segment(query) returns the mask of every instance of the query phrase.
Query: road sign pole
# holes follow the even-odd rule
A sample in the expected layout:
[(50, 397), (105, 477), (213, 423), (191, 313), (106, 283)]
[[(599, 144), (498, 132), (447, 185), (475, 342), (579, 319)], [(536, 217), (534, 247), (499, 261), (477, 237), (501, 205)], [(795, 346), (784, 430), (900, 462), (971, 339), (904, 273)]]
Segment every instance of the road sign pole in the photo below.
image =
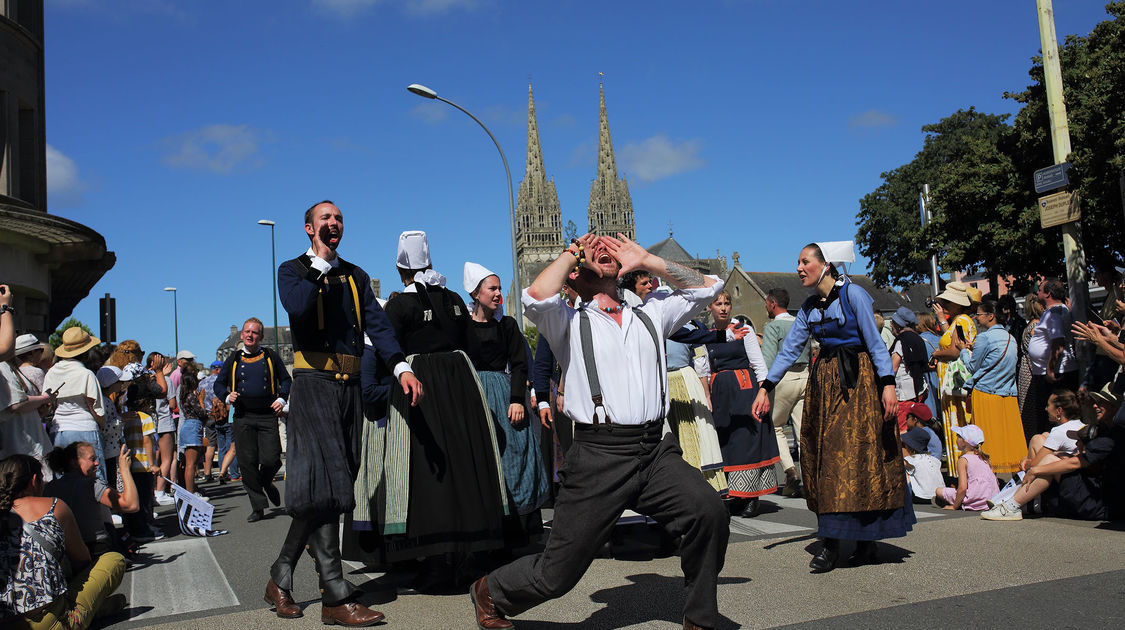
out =
[[(1064, 163), (1071, 152), (1071, 146), (1063, 90), (1052, 4), (1051, 0), (1037, 0), (1037, 6), (1044, 74), (1044, 82), (1048, 104), (1054, 159), (1056, 164)], [(1071, 317), (1079, 321), (1086, 322), (1089, 302), (1085, 258), (1081, 240), (1080, 221), (1065, 223), (1061, 226), (1070, 298)], [(1079, 363), (1083, 376), (1092, 358), (1088, 344), (1079, 344), (1083, 348), (1079, 355)]]

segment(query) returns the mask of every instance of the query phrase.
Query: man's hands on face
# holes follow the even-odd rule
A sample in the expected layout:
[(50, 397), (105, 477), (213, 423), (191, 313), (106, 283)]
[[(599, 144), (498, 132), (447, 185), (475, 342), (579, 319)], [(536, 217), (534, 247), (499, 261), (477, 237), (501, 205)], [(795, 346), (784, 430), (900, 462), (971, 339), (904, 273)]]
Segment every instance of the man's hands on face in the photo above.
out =
[(328, 225), (322, 225), (314, 234), (312, 238), (312, 246), (317, 257), (326, 260), (332, 260), (336, 255), (335, 250), (327, 244), (331, 237), (331, 231)]
[(618, 273), (619, 277), (631, 271), (638, 269), (647, 269), (646, 262), (650, 254), (643, 248), (623, 234), (618, 232), (617, 238), (611, 237), (601, 237), (601, 244), (617, 261), (621, 266)]

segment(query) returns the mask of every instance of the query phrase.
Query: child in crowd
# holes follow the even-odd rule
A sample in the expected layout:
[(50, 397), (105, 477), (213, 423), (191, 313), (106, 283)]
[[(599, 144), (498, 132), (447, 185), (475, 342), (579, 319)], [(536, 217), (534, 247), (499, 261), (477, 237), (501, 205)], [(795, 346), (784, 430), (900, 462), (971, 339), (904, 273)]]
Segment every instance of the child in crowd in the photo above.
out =
[[(915, 503), (929, 503), (934, 497), (938, 489), (944, 487), (944, 479), (941, 473), (941, 463), (939, 459), (931, 455), (928, 450), (931, 441), (937, 440), (936, 436), (932, 437), (922, 428), (916, 426), (903, 433), (901, 437), (905, 467), (908, 479)], [(912, 403), (920, 405), (928, 410), (923, 403)]]
[(987, 500), (999, 492), (999, 485), (989, 462), (988, 456), (980, 447), (986, 439), (982, 430), (975, 424), (951, 427), (957, 438), (957, 447), (963, 454), (957, 460), (957, 470), (958, 484), (956, 488), (946, 487), (939, 489), (933, 500), (934, 505), (946, 509), (960, 509), (972, 511), (980, 511), (988, 509)]
[(927, 404), (919, 402), (905, 401), (900, 403), (900, 408), (906, 405), (906, 421), (907, 431), (920, 427), (929, 437), (926, 448), (926, 453), (940, 461), (943, 455), (943, 446), (940, 438), (930, 425), (933, 420), (932, 412)]
[(156, 527), (153, 515), (154, 491), (154, 475), (159, 469), (153, 467), (156, 448), (156, 425), (153, 419), (154, 401), (151, 389), (151, 382), (138, 362), (126, 366), (124, 372), (134, 380), (127, 391), (127, 410), (122, 413), (122, 418), (126, 445), (132, 453), (131, 468), (140, 506), (137, 512), (126, 515), (125, 524), (129, 533), (137, 542), (142, 543), (163, 538), (163, 533)]

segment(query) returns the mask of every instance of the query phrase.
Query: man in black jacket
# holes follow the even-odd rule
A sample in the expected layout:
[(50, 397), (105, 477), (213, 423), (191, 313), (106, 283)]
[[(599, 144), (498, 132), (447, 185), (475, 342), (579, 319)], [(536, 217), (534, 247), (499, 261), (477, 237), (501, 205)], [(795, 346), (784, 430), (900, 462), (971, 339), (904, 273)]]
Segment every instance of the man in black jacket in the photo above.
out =
[(241, 351), (232, 353), (224, 362), (214, 385), (215, 396), (233, 406), (235, 419), (234, 430), (235, 446), (239, 457), (243, 484), (253, 510), (246, 520), (252, 523), (261, 520), (268, 501), (280, 506), (280, 493), (273, 480), (281, 465), (281, 448), (278, 427), (278, 418), (284, 409), (292, 381), (283, 361), (271, 350), (262, 346), (263, 324), (258, 318), (251, 317), (243, 324), (240, 336), (244, 346)]

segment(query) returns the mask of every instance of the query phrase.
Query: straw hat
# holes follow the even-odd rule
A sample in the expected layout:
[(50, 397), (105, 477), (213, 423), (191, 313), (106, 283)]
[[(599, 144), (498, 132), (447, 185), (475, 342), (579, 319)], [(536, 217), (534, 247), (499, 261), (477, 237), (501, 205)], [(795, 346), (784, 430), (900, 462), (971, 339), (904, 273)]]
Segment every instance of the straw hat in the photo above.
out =
[(964, 284), (959, 282), (949, 282), (946, 286), (945, 290), (936, 298), (952, 303), (968, 307), (972, 304), (971, 300), (967, 291), (968, 287)]
[(977, 304), (981, 303), (983, 299), (983, 292), (979, 289), (973, 286), (966, 287), (966, 292), (970, 299), (972, 303)]
[(79, 355), (99, 345), (101, 341), (80, 327), (75, 326), (69, 328), (63, 332), (61, 345), (55, 351), (56, 356), (62, 358), (71, 358)]

